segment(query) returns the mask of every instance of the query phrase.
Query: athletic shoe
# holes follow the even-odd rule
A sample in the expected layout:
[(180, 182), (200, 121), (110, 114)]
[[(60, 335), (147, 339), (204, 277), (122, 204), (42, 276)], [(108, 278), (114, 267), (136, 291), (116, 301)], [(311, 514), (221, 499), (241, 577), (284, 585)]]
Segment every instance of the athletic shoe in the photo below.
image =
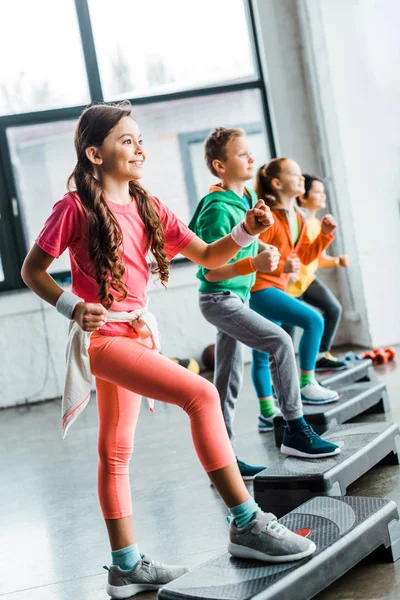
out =
[(230, 540), (228, 544), (228, 552), (233, 556), (238, 558), (255, 559), (263, 561), (276, 563), (296, 561), (312, 555), (316, 549), (315, 543), (306, 538), (294, 533), (278, 522), (274, 514), (257, 511), (254, 515), (252, 521), (242, 528), (237, 528), (233, 520), (230, 524)]
[(266, 417), (261, 414), (258, 415), (258, 431), (261, 433), (270, 432), (274, 430), (274, 426), (273, 419), (277, 416), (282, 416), (281, 410), (277, 409), (275, 413), (272, 415), (268, 417)]
[(106, 591), (113, 599), (127, 599), (143, 591), (156, 590), (170, 582), (189, 572), (188, 567), (174, 566), (168, 566), (158, 562), (154, 561), (144, 554), (142, 558), (133, 569), (127, 571), (121, 570), (118, 566), (104, 567), (108, 572), (108, 581)]
[(326, 351), (325, 356), (327, 358), (334, 361), (338, 361), (341, 359), (339, 359), (333, 355), (332, 355), (330, 351)]
[(326, 352), (324, 357), (320, 358), (316, 363), (315, 371), (324, 371), (333, 370), (338, 371), (346, 369), (347, 365), (345, 361), (342, 361), (333, 356), (330, 352)]
[(241, 474), (244, 481), (249, 481), (254, 479), (255, 475), (256, 475), (266, 469), (266, 467), (264, 466), (253, 466), (249, 465), (244, 462), (237, 459), (237, 463)]
[(341, 450), (339, 446), (323, 439), (316, 433), (310, 425), (307, 424), (298, 431), (290, 435), (288, 428), (284, 429), (283, 441), (280, 449), (283, 454), (303, 458), (324, 458), (339, 454)]
[(307, 404), (316, 405), (329, 403), (337, 401), (339, 398), (339, 394), (335, 391), (322, 386), (315, 380), (300, 388), (301, 394), (301, 399), (303, 404)]

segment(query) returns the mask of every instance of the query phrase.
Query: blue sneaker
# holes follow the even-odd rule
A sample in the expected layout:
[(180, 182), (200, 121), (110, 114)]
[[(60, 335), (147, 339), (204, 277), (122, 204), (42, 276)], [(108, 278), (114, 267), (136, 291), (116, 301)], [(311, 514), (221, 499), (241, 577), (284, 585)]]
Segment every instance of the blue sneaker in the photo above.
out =
[(282, 416), (282, 414), (278, 408), (274, 414), (268, 417), (266, 417), (261, 414), (258, 415), (258, 431), (261, 433), (270, 432), (274, 430), (274, 425), (273, 421), (276, 416)]
[(283, 441), (280, 449), (282, 453), (291, 456), (303, 458), (325, 458), (339, 454), (341, 450), (339, 446), (323, 439), (315, 432), (311, 426), (308, 424), (297, 431), (290, 435), (288, 428), (285, 428), (283, 437)]
[(240, 472), (244, 481), (249, 481), (254, 479), (255, 475), (256, 475), (266, 469), (266, 467), (264, 466), (253, 466), (249, 465), (242, 461), (236, 458), (239, 469)]

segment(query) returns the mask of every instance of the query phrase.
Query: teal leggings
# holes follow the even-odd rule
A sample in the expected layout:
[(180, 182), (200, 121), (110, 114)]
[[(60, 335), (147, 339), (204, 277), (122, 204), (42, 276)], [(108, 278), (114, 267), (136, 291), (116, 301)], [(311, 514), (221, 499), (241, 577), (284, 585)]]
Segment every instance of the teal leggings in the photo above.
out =
[[(324, 330), (324, 321), (320, 313), (284, 292), (274, 287), (270, 287), (251, 294), (250, 306), (254, 311), (278, 325), (285, 324), (298, 327), (304, 330), (299, 345), (299, 356), (300, 370), (311, 371), (315, 369), (316, 359)], [(253, 383), (258, 397), (264, 397), (271, 396), (273, 392), (269, 366), (269, 354), (258, 350), (253, 350), (253, 358), (251, 371)]]

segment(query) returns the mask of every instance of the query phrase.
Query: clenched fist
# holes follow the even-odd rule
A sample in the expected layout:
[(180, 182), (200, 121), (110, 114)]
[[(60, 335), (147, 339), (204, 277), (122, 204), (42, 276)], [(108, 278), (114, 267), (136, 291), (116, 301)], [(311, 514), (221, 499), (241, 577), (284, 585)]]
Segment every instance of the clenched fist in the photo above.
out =
[(301, 262), (297, 256), (293, 253), (286, 259), (283, 271), (286, 273), (298, 273), (300, 270), (301, 266)]
[(348, 255), (341, 255), (337, 258), (339, 258), (339, 266), (342, 267), (348, 267), (350, 264), (350, 259)]
[(106, 321), (107, 315), (107, 311), (102, 304), (96, 303), (91, 303), (79, 302), (75, 308), (72, 317), (84, 331), (91, 332), (95, 331), (102, 327)]
[(272, 226), (274, 222), (274, 218), (270, 209), (265, 203), (262, 199), (259, 199), (256, 205), (251, 209), (247, 211), (245, 220), (244, 225), (245, 230), (251, 235), (257, 235), (264, 232)]
[(277, 269), (280, 258), (280, 254), (277, 248), (271, 245), (267, 245), (264, 250), (260, 253), (253, 259), (253, 263), (256, 270), (265, 273), (272, 272)]
[(321, 229), (322, 233), (326, 234), (330, 234), (331, 233), (336, 229), (337, 225), (335, 220), (333, 216), (329, 214), (327, 214), (322, 218), (321, 223)]

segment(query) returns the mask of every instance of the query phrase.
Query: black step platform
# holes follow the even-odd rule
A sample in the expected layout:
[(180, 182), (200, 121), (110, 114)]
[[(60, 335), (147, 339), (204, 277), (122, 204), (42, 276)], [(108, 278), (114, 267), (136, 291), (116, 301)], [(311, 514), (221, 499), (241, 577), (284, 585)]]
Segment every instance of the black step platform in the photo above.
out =
[(236, 559), (225, 553), (220, 555), (161, 589), (158, 596), (162, 600), (181, 600), (185, 599), (210, 600), (309, 600), (339, 578), (373, 551), (383, 549), (382, 556), (387, 560), (396, 561), (400, 555), (400, 532), (398, 511), (395, 503), (384, 499), (360, 497), (319, 497), (311, 500), (282, 518), (280, 522), (292, 530), (309, 530), (309, 536), (317, 546), (317, 551), (313, 556), (294, 563), (269, 564), (259, 561)]
[[(359, 415), (365, 412), (386, 412), (390, 410), (390, 406), (385, 383), (378, 380), (368, 382), (357, 382), (336, 390), (341, 393), (341, 398), (337, 402), (316, 406), (303, 404), (304, 415), (308, 423), (313, 426), (314, 430), (319, 434), (323, 433), (329, 428), (342, 424)], [(274, 417), (274, 432), (276, 445), (281, 446), (285, 422), (282, 416)]]
[(363, 360), (351, 360), (347, 361), (347, 368), (340, 371), (328, 371), (316, 373), (319, 384), (320, 383), (327, 387), (332, 387), (334, 390), (338, 385), (342, 386), (360, 381), (371, 381), (376, 379), (374, 368), (371, 359), (365, 359)]
[(341, 446), (341, 454), (324, 459), (307, 459), (282, 456), (267, 469), (258, 474), (254, 480), (254, 496), (256, 501), (263, 510), (272, 512), (278, 516), (284, 515), (312, 497), (319, 496), (345, 495), (348, 486), (384, 459), (390, 464), (398, 464), (400, 452), (400, 432), (397, 423), (361, 423), (343, 425), (330, 429), (321, 437)]

